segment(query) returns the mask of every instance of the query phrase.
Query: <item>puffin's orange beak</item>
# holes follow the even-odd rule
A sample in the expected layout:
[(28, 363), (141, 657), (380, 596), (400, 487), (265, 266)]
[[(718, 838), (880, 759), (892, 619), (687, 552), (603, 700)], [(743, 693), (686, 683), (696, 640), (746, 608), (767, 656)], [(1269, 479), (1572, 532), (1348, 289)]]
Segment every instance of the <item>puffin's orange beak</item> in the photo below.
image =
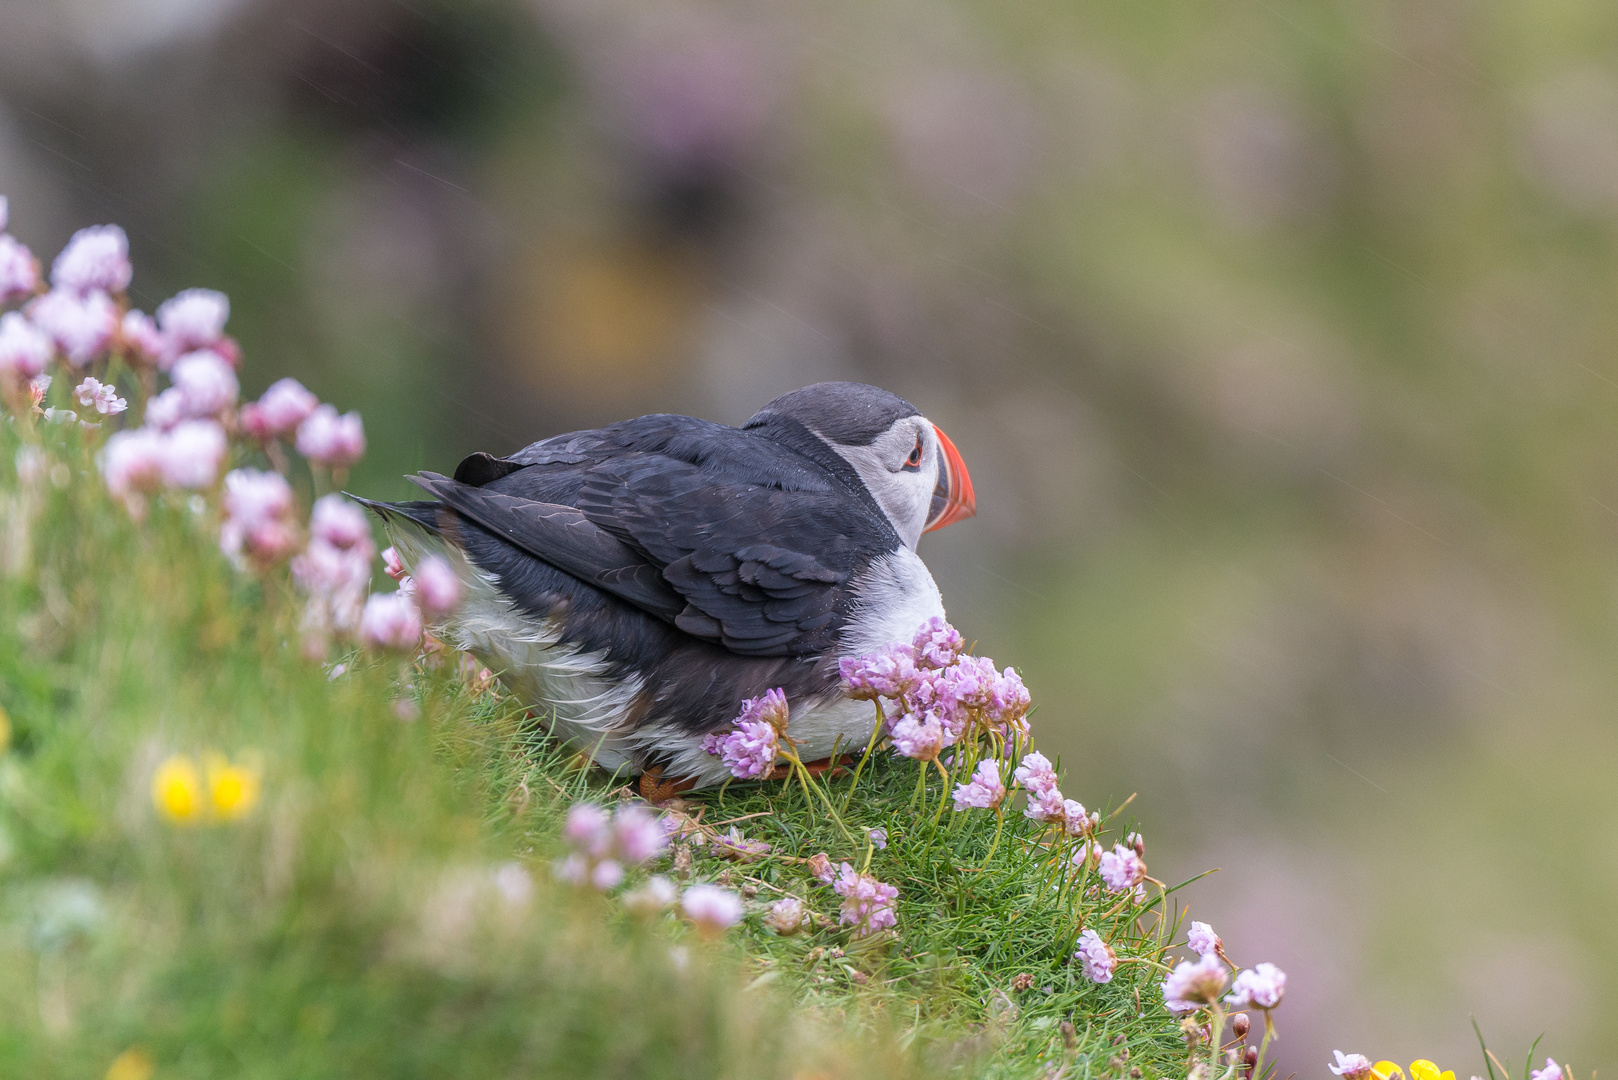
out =
[(958, 450), (942, 429), (934, 425), (943, 455), (938, 482), (933, 496), (930, 516), (923, 532), (930, 532), (975, 515), (975, 496), (969, 472)]

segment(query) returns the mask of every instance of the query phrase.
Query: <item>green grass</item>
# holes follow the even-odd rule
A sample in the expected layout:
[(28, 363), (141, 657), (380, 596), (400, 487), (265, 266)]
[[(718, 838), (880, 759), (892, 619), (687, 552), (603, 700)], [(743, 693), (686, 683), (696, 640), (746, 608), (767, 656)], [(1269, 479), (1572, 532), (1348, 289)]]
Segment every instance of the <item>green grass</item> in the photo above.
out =
[[(1124, 909), (1084, 881), (1059, 889), (1032, 826), (1013, 810), (990, 859), (996, 820), (986, 811), (931, 817), (942, 793), (936, 775), (915, 808), (915, 764), (878, 756), (851, 793), (846, 776), (826, 785), (853, 828), (886, 827), (890, 846), (872, 854), (871, 871), (900, 888), (898, 934), (860, 942), (835, 926), (838, 899), (797, 860), (819, 851), (857, 861), (863, 854), (797, 785), (739, 785), (686, 796), (679, 807), (704, 823), (730, 822), (773, 846), (769, 858), (743, 865), (691, 846), (688, 881), (717, 881), (749, 894), (747, 920), (718, 944), (703, 943), (673, 915), (637, 922), (614, 900), (550, 883), (562, 816), (575, 799), (624, 799), (627, 789), (544, 736), (519, 705), (496, 693), (474, 694), (448, 668), (411, 670), (397, 660), (356, 657), (340, 679), (301, 657), (296, 641), (297, 598), (279, 572), (261, 581), (235, 571), (215, 548), (213, 510), (163, 498), (140, 525), (103, 495), (85, 432), (52, 427), (46, 476), (24, 484), (12, 466), (22, 432), (0, 423), (0, 702), (11, 721), (10, 749), (0, 757), (0, 1076), (102, 1076), (118, 1054), (138, 1046), (165, 1076), (495, 1076), (756, 1077), (970, 1075), (1183, 1076), (1186, 1046), (1157, 989), (1172, 896)], [(262, 801), (240, 822), (185, 827), (162, 818), (151, 801), (152, 774), (168, 754), (213, 752), (263, 763)], [(1109, 986), (1092, 985), (1068, 959), (1080, 925), (1096, 927), (1127, 960)], [(785, 892), (801, 897), (830, 924), (787, 938), (762, 926), (763, 907)], [(513, 861), (528, 869), (533, 893), (513, 901), (496, 884), (495, 869)], [(393, 707), (401, 678), (412, 679), (420, 716), (403, 721)], [(676, 871), (674, 853), (630, 877)]]

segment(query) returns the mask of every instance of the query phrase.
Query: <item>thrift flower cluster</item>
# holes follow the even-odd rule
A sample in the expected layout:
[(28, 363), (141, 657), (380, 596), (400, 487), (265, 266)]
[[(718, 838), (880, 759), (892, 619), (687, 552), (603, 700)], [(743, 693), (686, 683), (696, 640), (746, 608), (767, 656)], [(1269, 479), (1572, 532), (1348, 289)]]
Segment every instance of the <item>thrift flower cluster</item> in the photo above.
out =
[(1110, 982), (1117, 964), (1116, 952), (1105, 943), (1093, 929), (1086, 929), (1081, 934), (1078, 943), (1079, 947), (1074, 955), (1081, 963), (1081, 968), (1085, 977), (1095, 983), (1102, 984)]
[[(356, 640), (367, 647), (413, 653), (424, 644), (423, 620), (443, 617), (461, 601), (461, 580), (446, 559), (427, 557), (397, 593), (368, 594), (376, 550), (364, 512), (337, 494), (316, 499), (306, 527), (300, 516), (288, 449), (295, 449), (308, 465), (317, 490), (327, 478), (334, 483), (365, 453), (365, 436), (358, 413), (342, 414), (290, 377), (276, 382), (255, 402), (240, 403), (240, 346), (225, 333), (231, 309), (225, 294), (199, 287), (185, 290), (158, 305), (154, 317), (130, 306), (127, 290), (134, 276), (127, 236), (114, 224), (80, 229), (52, 262), (48, 282), (41, 275), (39, 260), (9, 233), (8, 201), (0, 195), (0, 307), (21, 306), (0, 313), (0, 401), (17, 421), (83, 424), (100, 441), (98, 461), (105, 488), (138, 521), (146, 519), (151, 501), (170, 493), (203, 499), (190, 505), (213, 510), (221, 549), (239, 568), (260, 574), (286, 562), (307, 600), (302, 619), (303, 646), (310, 657), (323, 657), (333, 641)], [(53, 365), (72, 375), (72, 390), (52, 401)]]
[[(581, 801), (570, 808), (562, 833), (571, 853), (555, 863), (552, 874), (560, 881), (606, 893), (623, 883), (627, 869), (643, 865), (660, 856), (668, 846), (669, 833), (680, 826), (675, 817), (657, 815), (643, 805), (625, 804), (611, 812), (596, 804)], [(716, 938), (741, 921), (744, 911), (741, 897), (731, 890), (707, 883), (693, 884), (680, 893), (675, 883), (663, 875), (653, 875), (640, 885), (624, 892), (619, 899), (631, 913), (645, 918), (658, 915), (677, 904), (703, 938)]]
[(1043, 754), (1035, 751), (1024, 756), (1013, 777), (1028, 793), (1023, 815), (1037, 822), (1061, 826), (1068, 835), (1085, 836), (1092, 834), (1099, 824), (1099, 814), (1088, 813), (1082, 803), (1066, 798), (1059, 789), (1054, 766)]
[(896, 923), (897, 887), (882, 882), (870, 873), (857, 871), (846, 861), (834, 870), (830, 857), (822, 851), (807, 860), (811, 874), (823, 884), (830, 885), (835, 893), (843, 898), (839, 924), (853, 927), (854, 937), (866, 937), (894, 927)]
[(623, 805), (613, 814), (592, 803), (577, 803), (569, 811), (564, 829), (564, 836), (573, 852), (556, 864), (554, 873), (558, 879), (577, 885), (588, 885), (600, 891), (611, 890), (623, 881), (626, 866), (638, 866), (659, 854), (667, 844), (666, 833), (654, 815), (642, 806)]
[[(1198, 959), (1179, 962), (1164, 980), (1161, 987), (1166, 1007), (1171, 1013), (1182, 1014), (1222, 1004), (1234, 1009), (1257, 1008), (1267, 1013), (1280, 1005), (1285, 993), (1287, 975), (1272, 963), (1261, 963), (1236, 973), (1234, 981), (1230, 981), (1230, 972), (1235, 967), (1226, 960), (1222, 940), (1208, 923), (1193, 921), (1187, 935), (1187, 945)], [(1228, 982), (1231, 992), (1224, 994)]]
[(840, 660), (840, 671), (847, 695), (858, 700), (893, 701), (893, 714), (882, 712), (895, 754), (929, 762), (968, 736), (993, 733), (1002, 744), (1014, 736), (1028, 736), (1026, 715), (1032, 699), (1013, 668), (997, 671), (991, 659), (965, 654), (962, 636), (939, 616), (924, 624), (910, 643), (892, 643), (864, 656)]
[(789, 721), (789, 708), (783, 689), (777, 688), (768, 691), (760, 697), (744, 701), (740, 713), (732, 722), (732, 729), (707, 734), (702, 743), (702, 749), (708, 753), (720, 757), (732, 774), (741, 779), (755, 779), (768, 775), (773, 769), (780, 751), (780, 741)]
[(850, 863), (842, 862), (837, 878), (830, 883), (835, 893), (844, 897), (839, 923), (853, 927), (854, 937), (865, 937), (893, 927), (896, 922), (895, 907), (898, 895), (897, 887), (883, 883), (871, 874), (855, 871)]

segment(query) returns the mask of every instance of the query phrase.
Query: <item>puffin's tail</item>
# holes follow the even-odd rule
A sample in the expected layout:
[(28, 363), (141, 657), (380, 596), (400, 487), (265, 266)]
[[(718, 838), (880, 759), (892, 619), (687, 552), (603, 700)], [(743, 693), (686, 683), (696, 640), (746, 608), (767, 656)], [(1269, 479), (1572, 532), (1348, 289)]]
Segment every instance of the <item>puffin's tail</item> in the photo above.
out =
[(408, 523), (435, 535), (442, 535), (441, 513), (444, 508), (442, 503), (435, 501), (412, 501), (392, 503), (370, 500), (344, 491), (346, 497), (364, 506), (378, 515), (390, 532), (397, 526)]

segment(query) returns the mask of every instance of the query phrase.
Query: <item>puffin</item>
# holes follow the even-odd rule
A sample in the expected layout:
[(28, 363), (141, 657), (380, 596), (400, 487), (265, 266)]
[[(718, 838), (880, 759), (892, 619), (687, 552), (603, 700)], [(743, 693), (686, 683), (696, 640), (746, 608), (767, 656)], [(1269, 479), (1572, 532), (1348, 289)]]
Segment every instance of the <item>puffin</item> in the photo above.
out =
[(447, 557), (462, 579), (464, 596), (454, 611), (428, 627), (439, 639), (476, 655), (536, 717), (602, 767), (640, 776), (643, 795), (719, 784), (730, 776), (722, 762), (701, 747), (705, 734), (726, 728), (747, 700), (779, 687), (791, 706), (786, 732), (807, 762), (866, 745), (877, 719), (870, 704), (844, 695), (838, 661), (911, 639), (922, 624), (945, 613), (939, 589), (916, 549), (922, 535), (975, 515), (975, 497), (968, 469), (953, 442), (909, 401), (881, 388), (850, 382), (823, 382), (779, 396), (738, 427), (681, 415), (655, 414), (543, 439), (505, 457), (473, 452), (448, 476), (430, 472), (408, 477), (433, 499), (392, 503), (358, 499), (380, 516), (406, 572), (428, 553)]

